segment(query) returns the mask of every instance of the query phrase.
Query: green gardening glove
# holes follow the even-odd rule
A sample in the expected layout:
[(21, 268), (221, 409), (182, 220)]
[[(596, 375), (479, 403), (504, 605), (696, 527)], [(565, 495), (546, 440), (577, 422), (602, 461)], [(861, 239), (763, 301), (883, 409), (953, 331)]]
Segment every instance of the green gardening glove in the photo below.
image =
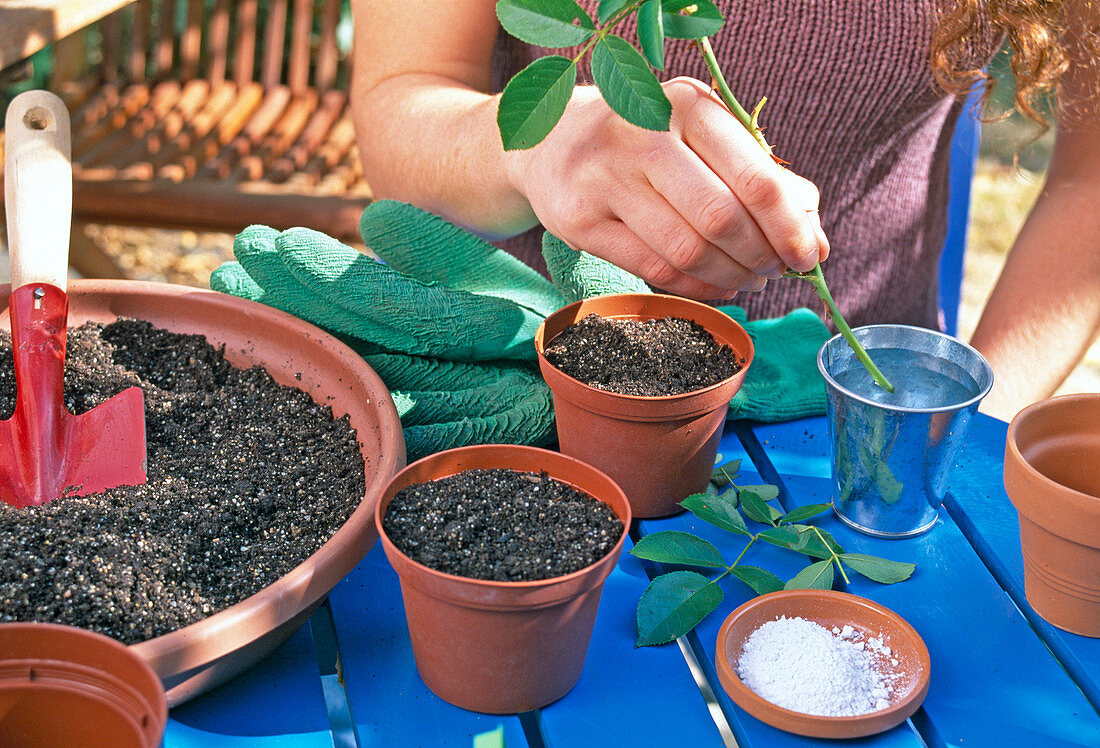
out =
[[(401, 417), (410, 461), (446, 448), (481, 443), (547, 444), (554, 438), (551, 396), (534, 363), (533, 335), (544, 316), (566, 304), (566, 297), (536, 272), (503, 251), (429, 213), (401, 202), (381, 201), (368, 206), (361, 219), (361, 232), (367, 245), (385, 261), (385, 265), (322, 234), (302, 228), (279, 232), (263, 226), (250, 227), (236, 237), (233, 247), (238, 261), (218, 267), (211, 279), (211, 288), (272, 305), (331, 331), (361, 354), (389, 387)], [(586, 272), (607, 291), (635, 291), (646, 288), (639, 279), (598, 260)], [(559, 263), (575, 268), (580, 258), (576, 252)], [(583, 292), (581, 273), (576, 271), (577, 292)]]
[(746, 322), (745, 310), (737, 306), (723, 306), (721, 310), (743, 325), (754, 342), (754, 359), (742, 385), (731, 401), (728, 418), (773, 422), (789, 420), (826, 413), (826, 399), (824, 382), (817, 368), (816, 357), (821, 345), (830, 337), (830, 333), (819, 317), (809, 309), (797, 309), (782, 317)]

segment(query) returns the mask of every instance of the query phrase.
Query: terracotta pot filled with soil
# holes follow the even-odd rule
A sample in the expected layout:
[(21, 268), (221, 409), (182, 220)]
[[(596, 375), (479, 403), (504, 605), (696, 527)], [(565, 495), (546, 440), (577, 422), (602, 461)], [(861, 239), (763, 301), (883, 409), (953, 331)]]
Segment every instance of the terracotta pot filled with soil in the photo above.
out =
[(1095, 467), (1100, 463), (1100, 393), (1059, 396), (1033, 404), (1016, 414), (1008, 429), (1004, 466), (1004, 489), (1018, 511), (1026, 597), (1040, 615), (1055, 626), (1084, 636), (1100, 637), (1100, 474)]
[(80, 746), (84, 748), (153, 748), (159, 745), (167, 722), (167, 704), (161, 682), (148, 664), (131, 650), (109, 637), (79, 628), (47, 623), (0, 623), (0, 744), (25, 748), (53, 748), (57, 746)]
[(739, 388), (753, 357), (753, 343), (742, 326), (713, 307), (680, 297), (656, 294), (626, 294), (595, 297), (570, 304), (547, 317), (535, 335), (541, 373), (553, 392), (557, 432), (561, 452), (598, 467), (622, 487), (630, 501), (635, 518), (662, 517), (682, 511), (677, 503), (688, 495), (704, 490), (711, 475), (730, 400)]
[(632, 515), (624, 492), (601, 471), (568, 456), (538, 448), (510, 445), (485, 445), (448, 450), (415, 462), (396, 475), (384, 491), (375, 514), (386, 556), (398, 574), (417, 669), (427, 686), (441, 698), (460, 707), (485, 713), (514, 713), (539, 708), (562, 698), (580, 678), (603, 586), (621, 552)]
[[(384, 485), (406, 460), (400, 423), (385, 385), (355, 352), (310, 324), (267, 306), (209, 291), (134, 281), (75, 281), (69, 284), (69, 357), (66, 368), (65, 403), (74, 413), (93, 407), (124, 387), (140, 384), (145, 397), (149, 481), (144, 486), (121, 486), (93, 496), (61, 498), (21, 511), (0, 503), (0, 599), (5, 599), (0, 620), (48, 620), (98, 631), (130, 645), (160, 676), (174, 706), (238, 674), (275, 648), (305, 621), (330, 590), (363, 557), (376, 538), (372, 514)], [(14, 404), (9, 341), (6, 365), (0, 365), (0, 410)], [(7, 310), (0, 318), (0, 337), (7, 339)]]

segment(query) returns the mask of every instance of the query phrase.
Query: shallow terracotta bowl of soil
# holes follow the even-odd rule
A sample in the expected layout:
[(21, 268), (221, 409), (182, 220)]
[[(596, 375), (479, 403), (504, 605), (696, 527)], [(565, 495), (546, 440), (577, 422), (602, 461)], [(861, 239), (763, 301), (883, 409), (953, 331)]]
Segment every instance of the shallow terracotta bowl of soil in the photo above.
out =
[[(625, 494), (607, 475), (574, 458), (540, 448), (512, 445), (481, 445), (448, 450), (419, 460), (398, 473), (384, 490), (376, 511), (376, 521), (387, 557), (399, 577), (416, 668), (429, 689), (448, 702), (473, 711), (498, 714), (517, 713), (543, 707), (561, 698), (577, 683), (583, 667), (604, 582), (620, 556), (631, 520), (631, 510)], [(453, 476), (468, 470), (501, 468), (519, 472), (546, 472), (549, 477), (608, 505), (623, 525), (623, 532), (611, 550), (592, 564), (569, 574), (533, 581), (498, 581), (463, 577), (431, 569), (401, 552), (382, 529), (386, 510), (397, 494), (408, 486)]]
[[(262, 366), (278, 383), (304, 391), (318, 404), (330, 406), (336, 419), (346, 415), (356, 434), (364, 464), (367, 489), (351, 516), (322, 547), (274, 583), (238, 603), (193, 624), (131, 646), (162, 679), (170, 706), (176, 706), (239, 674), (272, 651), (304, 623), (336, 583), (354, 568), (377, 539), (372, 513), (387, 481), (406, 461), (400, 421), (384, 383), (364, 361), (347, 346), (309, 323), (267, 306), (221, 293), (165, 284), (130, 281), (75, 280), (68, 283), (70, 329), (86, 322), (111, 323), (119, 317), (139, 318), (171, 332), (203, 335), (213, 346), (225, 345), (225, 358), (237, 367)], [(0, 318), (0, 329), (10, 329), (6, 306)], [(0, 295), (7, 299), (11, 286), (0, 286)]]
[[(720, 628), (717, 639), (715, 661), (720, 682), (732, 700), (751, 715), (776, 728), (808, 737), (847, 739), (877, 734), (904, 722), (918, 709), (928, 691), (931, 667), (928, 649), (913, 627), (896, 613), (866, 598), (832, 590), (786, 590), (763, 595), (746, 602), (729, 615)], [(895, 671), (901, 675), (894, 683), (894, 693), (887, 708), (856, 716), (818, 716), (792, 710), (776, 705), (751, 690), (737, 675), (737, 664), (741, 657), (745, 641), (759, 626), (784, 616), (790, 618), (799, 617), (830, 629), (850, 626), (865, 638), (878, 637), (891, 649), (891, 656), (899, 661)]]
[[(547, 317), (536, 332), (535, 341), (541, 373), (553, 393), (556, 425), (560, 451), (601, 469), (625, 490), (636, 518), (662, 517), (684, 511), (677, 503), (690, 494), (704, 491), (709, 480), (732, 396), (738, 391), (753, 358), (753, 344), (743, 326), (713, 307), (684, 298), (660, 294), (618, 294), (585, 299), (564, 307)], [(673, 317), (692, 321), (706, 330), (718, 344), (730, 347), (741, 363), (739, 372), (715, 384), (686, 393), (661, 396), (623, 395), (587, 384), (562, 372), (546, 359), (545, 350), (567, 328), (591, 314), (609, 319), (645, 321)]]

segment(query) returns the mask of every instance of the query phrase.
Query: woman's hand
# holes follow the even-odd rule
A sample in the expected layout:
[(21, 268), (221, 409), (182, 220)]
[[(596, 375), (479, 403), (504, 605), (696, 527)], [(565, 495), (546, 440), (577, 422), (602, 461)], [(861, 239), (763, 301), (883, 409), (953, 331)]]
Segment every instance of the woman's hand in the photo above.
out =
[(630, 125), (609, 109), (595, 87), (578, 87), (561, 121), (544, 141), (530, 150), (506, 153), (507, 178), (527, 199), (542, 225), (570, 245), (615, 263), (660, 289), (698, 299), (730, 298), (737, 292), (761, 290), (769, 279), (778, 279), (787, 267), (804, 273), (828, 255), (829, 245), (818, 219), (818, 192), (812, 183), (778, 166), (705, 85), (691, 78), (678, 78), (662, 84), (673, 105), (670, 132), (653, 132)]

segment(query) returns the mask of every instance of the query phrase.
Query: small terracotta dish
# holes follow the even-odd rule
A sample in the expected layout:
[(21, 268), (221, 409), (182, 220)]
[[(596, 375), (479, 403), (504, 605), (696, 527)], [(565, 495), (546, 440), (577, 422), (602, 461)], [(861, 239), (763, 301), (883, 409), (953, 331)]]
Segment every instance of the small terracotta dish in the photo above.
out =
[[(812, 590), (786, 590), (767, 594), (753, 599), (740, 606), (725, 620), (718, 633), (715, 660), (720, 683), (733, 701), (756, 718), (776, 728), (808, 737), (847, 739), (877, 734), (900, 724), (918, 709), (928, 691), (930, 676), (930, 658), (926, 645), (914, 629), (897, 614), (870, 600), (843, 592)], [(894, 682), (895, 694), (887, 708), (853, 717), (817, 716), (780, 707), (756, 694), (737, 675), (736, 665), (741, 656), (743, 643), (758, 627), (781, 616), (798, 617), (815, 622), (827, 628), (850, 626), (865, 637), (881, 637), (899, 663), (896, 670), (909, 675)]]

